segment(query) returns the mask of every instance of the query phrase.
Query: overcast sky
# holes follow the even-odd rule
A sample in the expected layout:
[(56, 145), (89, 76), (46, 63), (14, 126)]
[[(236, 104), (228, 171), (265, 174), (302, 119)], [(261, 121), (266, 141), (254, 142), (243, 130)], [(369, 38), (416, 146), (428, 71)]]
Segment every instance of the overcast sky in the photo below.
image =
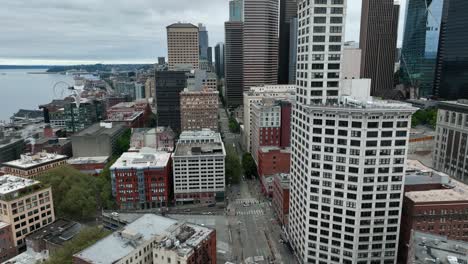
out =
[[(212, 46), (224, 39), (224, 22), (228, 17), (228, 0), (42, 0), (12, 0), (3, 2), (0, 11), (1, 22), (0, 29), (0, 64), (43, 64), (104, 63), (140, 62), (154, 63), (158, 56), (166, 56), (166, 35), (165, 26), (175, 22), (205, 23), (209, 32), (209, 41)], [(361, 0), (348, 0), (348, 9), (347, 40), (359, 40), (359, 32)], [(407, 0), (401, 0), (402, 10), (400, 14), (400, 37), (402, 32), (405, 4)]]

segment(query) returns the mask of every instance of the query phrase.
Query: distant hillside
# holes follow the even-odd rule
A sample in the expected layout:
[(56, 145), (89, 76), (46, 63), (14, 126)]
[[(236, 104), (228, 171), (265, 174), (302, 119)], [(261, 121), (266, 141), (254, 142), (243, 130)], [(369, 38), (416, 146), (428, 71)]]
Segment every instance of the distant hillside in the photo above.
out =
[(61, 66), (55, 66), (51, 67), (46, 71), (51, 73), (60, 72), (64, 72), (72, 70), (85, 71), (91, 73), (98, 72), (96, 71), (103, 72), (109, 72), (114, 69), (118, 71), (134, 71), (142, 69), (147, 69), (151, 67), (151, 64), (96, 64), (94, 65), (83, 65)]
[(0, 65), (0, 69), (47, 69), (54, 66), (38, 65)]

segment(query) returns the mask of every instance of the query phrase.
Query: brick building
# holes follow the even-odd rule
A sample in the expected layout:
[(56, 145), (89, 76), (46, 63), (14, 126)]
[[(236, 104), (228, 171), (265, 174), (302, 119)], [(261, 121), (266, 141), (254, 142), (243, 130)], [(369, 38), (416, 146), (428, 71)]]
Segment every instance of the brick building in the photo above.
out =
[(104, 238), (73, 256), (73, 264), (84, 264), (107, 263), (119, 264), (138, 263), (161, 263), (184, 264), (216, 264), (216, 230), (205, 227), (178, 221), (173, 219), (160, 216), (153, 214), (145, 214), (140, 217), (120, 230)]
[(172, 188), (172, 171), (170, 153), (162, 152), (152, 152), (144, 153), (126, 152), (110, 167), (112, 186), (112, 192), (120, 209), (141, 209), (156, 208), (169, 205), (168, 203)]
[(219, 96), (219, 91), (205, 87), (202, 90), (196, 91), (186, 89), (180, 93), (180, 103), (181, 123), (182, 131), (193, 130), (210, 129), (214, 131), (218, 131), (218, 118)]
[(145, 127), (148, 121), (151, 114), (151, 108), (149, 104), (146, 100), (140, 100), (136, 102), (122, 102), (115, 105), (107, 109), (107, 118), (106, 122), (119, 123), (124, 124), (126, 127), (137, 128)]
[(13, 238), (12, 229), (10, 224), (4, 222), (0, 222), (0, 262), (2, 263), (11, 258), (15, 256), (17, 251), (16, 250), (15, 243), (14, 245)]
[(45, 153), (38, 153), (33, 155), (29, 154), (21, 155), (21, 159), (3, 163), (4, 171), (8, 174), (21, 177), (28, 179), (33, 179), (55, 168), (66, 164), (67, 156), (55, 154)]
[(291, 153), (290, 148), (268, 147), (261, 147), (258, 153), (258, 175), (263, 176), (268, 175), (272, 175), (282, 173), (289, 173), (290, 169), (290, 159)]
[(289, 178), (289, 174), (278, 174), (273, 176), (273, 193), (272, 206), (277, 218), (279, 222), (282, 226), (287, 226), (288, 222), (289, 212), (289, 186), (290, 182)]
[(456, 240), (468, 241), (468, 186), (462, 183), (449, 178), (449, 176), (443, 173), (429, 170), (427, 171), (421, 171), (407, 175), (405, 179), (405, 194), (403, 201), (399, 249), (400, 263), (406, 263), (408, 252), (407, 246), (411, 238), (411, 231), (419, 231), (448, 237), (449, 239)]
[(264, 146), (286, 148), (290, 146), (290, 140), (291, 110), (291, 102), (286, 100), (277, 100), (274, 98), (264, 98), (261, 102), (253, 103), (251, 115), (252, 135), (251, 141), (252, 156), (258, 165), (259, 160), (258, 157), (260, 148)]
[(95, 176), (98, 176), (109, 162), (109, 157), (105, 156), (101, 156), (103, 157), (80, 157), (67, 160), (67, 163), (76, 169), (83, 173)]

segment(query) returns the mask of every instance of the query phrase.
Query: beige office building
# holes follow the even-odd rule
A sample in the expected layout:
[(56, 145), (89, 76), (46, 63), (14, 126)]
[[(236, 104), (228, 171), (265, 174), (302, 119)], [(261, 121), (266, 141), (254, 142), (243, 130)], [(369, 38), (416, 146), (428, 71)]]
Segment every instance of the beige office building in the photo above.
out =
[(167, 26), (168, 59), (168, 64), (169, 70), (184, 70), (199, 69), (199, 32), (198, 27), (192, 24), (188, 23), (176, 23), (171, 25)]
[(38, 181), (32, 180), (10, 175), (5, 175), (0, 178), (0, 221), (7, 223), (11, 225), (12, 236), (16, 247), (20, 250), (26, 248), (25, 237), (36, 230), (48, 225), (55, 221), (55, 218), (51, 187), (47, 187), (43, 185)]
[(193, 130), (210, 129), (214, 131), (218, 131), (218, 118), (219, 92), (215, 90), (206, 87), (200, 91), (192, 91), (185, 89), (180, 95), (180, 99), (181, 121), (182, 131)]

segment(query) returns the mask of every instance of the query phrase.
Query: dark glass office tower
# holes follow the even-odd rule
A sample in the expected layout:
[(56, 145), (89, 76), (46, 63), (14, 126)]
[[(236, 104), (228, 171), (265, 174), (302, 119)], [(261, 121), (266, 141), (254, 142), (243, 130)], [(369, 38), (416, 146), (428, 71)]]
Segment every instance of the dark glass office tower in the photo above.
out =
[(403, 82), (407, 85), (419, 88), (419, 97), (427, 97), (433, 95), (436, 66), (437, 64), (437, 55), (438, 49), (443, 6), (444, 0), (409, 0), (406, 18), (404, 37), (403, 41), (401, 63), (403, 74)]
[(156, 71), (155, 76), (156, 92), (157, 112), (158, 126), (170, 126), (175, 132), (180, 133), (181, 128), (180, 113), (180, 93), (186, 86), (187, 77), (185, 71)]
[(288, 84), (289, 79), (290, 67), (290, 35), (295, 32), (291, 32), (291, 22), (293, 18), (297, 17), (298, 1), (296, 0), (280, 0), (280, 9), (279, 32), (279, 56), (278, 79), (278, 84)]
[(243, 23), (239, 21), (229, 21), (225, 23), (225, 96), (226, 104), (230, 107), (236, 107), (243, 104)]
[(219, 80), (224, 78), (224, 49), (225, 51), (224, 43), (220, 42), (215, 47), (215, 71)]
[(458, 99), (464, 99), (468, 98), (468, 12), (468, 0), (445, 0), (442, 17), (439, 47), (438, 60), (437, 64), (434, 90), (434, 94), (440, 98), (449, 100)]
[(362, 0), (362, 7), (360, 41), (360, 47), (362, 51), (361, 70), (361, 77), (372, 79), (371, 92), (372, 96), (377, 96), (386, 97), (393, 90), (395, 61), (395, 55), (397, 43), (399, 11), (400, 7), (399, 4), (394, 4), (394, 0)]

